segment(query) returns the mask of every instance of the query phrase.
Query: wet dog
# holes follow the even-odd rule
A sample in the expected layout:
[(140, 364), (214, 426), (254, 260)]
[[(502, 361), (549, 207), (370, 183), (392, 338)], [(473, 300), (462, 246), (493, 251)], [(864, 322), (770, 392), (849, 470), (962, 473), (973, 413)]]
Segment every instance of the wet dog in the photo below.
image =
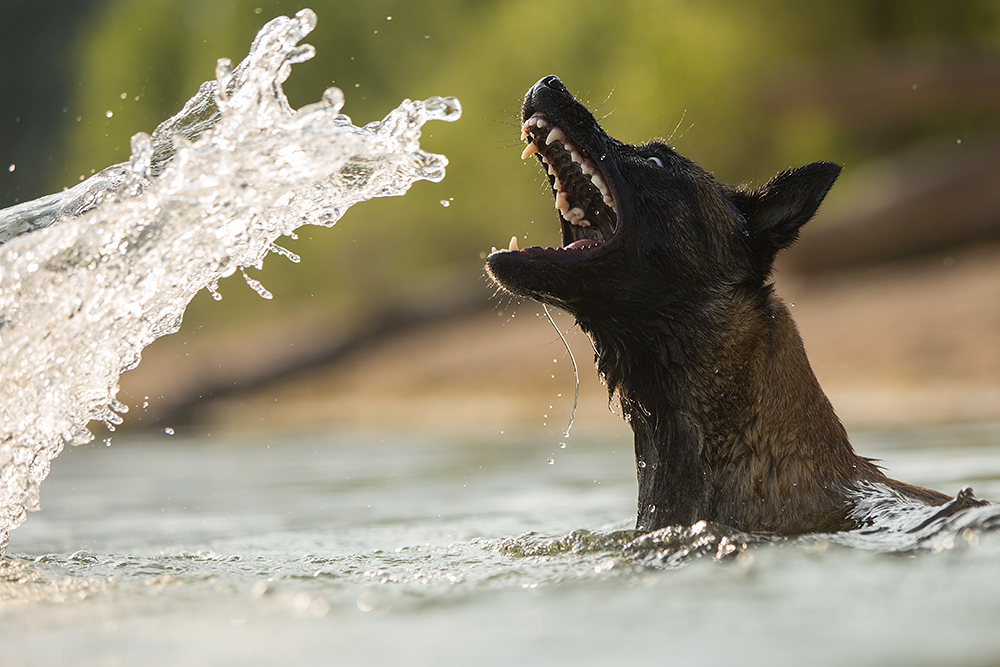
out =
[(727, 186), (661, 141), (632, 146), (610, 137), (556, 76), (547, 76), (529, 90), (522, 106), (522, 138), (528, 142), (523, 157), (535, 155), (548, 174), (562, 230), (562, 247), (518, 249), (513, 239), (510, 248), (489, 254), (487, 272), (506, 291), (569, 311), (594, 342), (598, 369), (634, 431), (639, 494), (637, 528), (647, 530), (708, 520), (745, 530), (784, 534), (851, 529), (867, 520), (859, 508), (872, 493), (932, 506), (950, 500), (943, 494), (889, 479), (871, 460), (855, 455), (845, 430), (814, 375), (789, 311), (773, 292), (770, 276), (776, 254), (794, 242), (802, 225), (812, 217), (840, 172), (840, 167), (823, 161), (780, 173), (759, 188)]

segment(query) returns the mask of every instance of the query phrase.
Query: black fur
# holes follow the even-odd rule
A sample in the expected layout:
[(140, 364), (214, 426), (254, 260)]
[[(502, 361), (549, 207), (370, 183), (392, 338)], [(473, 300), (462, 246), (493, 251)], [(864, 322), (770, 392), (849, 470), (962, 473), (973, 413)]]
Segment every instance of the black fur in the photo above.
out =
[[(841, 169), (823, 161), (780, 173), (760, 188), (729, 187), (661, 141), (633, 146), (611, 138), (554, 76), (541, 79), (524, 97), (523, 121), (543, 120), (543, 128), (527, 124), (528, 138), (555, 173), (548, 176), (570, 203), (585, 211), (589, 226), (573, 225), (568, 214), (560, 214), (564, 247), (493, 252), (487, 260), (488, 274), (507, 291), (568, 310), (594, 341), (599, 372), (619, 399), (634, 433), (639, 491), (637, 527), (648, 530), (705, 519), (742, 529), (791, 533), (852, 527), (850, 513), (861, 482), (881, 483), (910, 497), (935, 505), (948, 500), (945, 495), (887, 479), (873, 463), (854, 454), (844, 429), (815, 378), (788, 310), (774, 295), (769, 279), (775, 255), (795, 241), (801, 227), (813, 216)], [(607, 183), (614, 206), (603, 204), (592, 180), (568, 157), (573, 151)], [(546, 135), (557, 126), (564, 137), (546, 145)]]

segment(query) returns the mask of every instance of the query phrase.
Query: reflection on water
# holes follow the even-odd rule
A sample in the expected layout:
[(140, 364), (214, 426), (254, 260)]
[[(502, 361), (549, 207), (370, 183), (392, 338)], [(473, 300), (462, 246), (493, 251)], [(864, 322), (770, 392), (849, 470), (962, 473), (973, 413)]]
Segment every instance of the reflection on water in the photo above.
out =
[[(632, 532), (635, 486), (630, 437), (602, 441), (574, 438), (553, 466), (545, 462), (550, 435), (471, 442), (302, 433), (234, 440), (160, 438), (69, 450), (46, 484), (46, 508), (12, 534), (10, 555), (0, 567), (0, 639), (21, 664), (50, 664), (62, 657), (127, 664), (326, 662), (334, 657), (343, 664), (411, 664), (642, 661), (652, 654), (680, 661), (851, 664), (991, 662), (1000, 650), (994, 621), (1000, 611), (1000, 536), (986, 526), (995, 510), (937, 531), (914, 550), (882, 554), (885, 543), (833, 535), (774, 541), (703, 524), (639, 537)], [(855, 442), (861, 453), (883, 458), (894, 474), (951, 493), (970, 483), (981, 497), (1000, 498), (1000, 425), (861, 435)]]

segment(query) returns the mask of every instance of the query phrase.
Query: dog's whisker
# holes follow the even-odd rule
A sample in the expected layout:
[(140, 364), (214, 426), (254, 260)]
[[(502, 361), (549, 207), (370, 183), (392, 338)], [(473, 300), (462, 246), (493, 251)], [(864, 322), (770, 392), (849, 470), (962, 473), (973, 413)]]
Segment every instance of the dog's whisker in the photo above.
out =
[(678, 130), (686, 117), (687, 109), (683, 109), (681, 116), (676, 125), (670, 134), (666, 139), (668, 143), (672, 142), (675, 135)]
[(548, 309), (547, 305), (543, 303), (542, 307), (547, 319), (555, 330), (560, 339), (564, 345), (572, 364), (575, 380), (574, 398), (570, 418), (566, 428), (563, 433), (564, 438), (569, 437), (575, 418), (578, 406), (580, 385), (578, 368), (574, 356), (570, 347), (563, 334), (554, 321)]

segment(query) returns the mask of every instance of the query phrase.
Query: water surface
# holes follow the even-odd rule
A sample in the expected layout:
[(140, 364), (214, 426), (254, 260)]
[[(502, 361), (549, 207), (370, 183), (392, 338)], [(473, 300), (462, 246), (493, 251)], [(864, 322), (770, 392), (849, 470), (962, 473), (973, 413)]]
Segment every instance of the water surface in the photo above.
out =
[[(370, 664), (596, 664), (610, 662), (720, 664), (898, 664), (994, 663), (1000, 658), (1000, 540), (994, 530), (961, 528), (901, 553), (846, 546), (829, 537), (755, 541), (710, 525), (659, 538), (659, 544), (630, 546), (636, 487), (629, 434), (595, 440), (577, 436), (548, 463), (555, 439), (548, 434), (455, 439), (325, 432), (235, 436), (116, 438), (111, 448), (96, 444), (68, 449), (56, 463), (42, 493), (43, 509), (12, 533), (8, 556), (0, 567), (0, 635), (7, 664)], [(883, 458), (897, 477), (952, 493), (972, 483), (980, 497), (1000, 498), (1000, 425), (862, 434), (854, 439), (861, 453)]]

